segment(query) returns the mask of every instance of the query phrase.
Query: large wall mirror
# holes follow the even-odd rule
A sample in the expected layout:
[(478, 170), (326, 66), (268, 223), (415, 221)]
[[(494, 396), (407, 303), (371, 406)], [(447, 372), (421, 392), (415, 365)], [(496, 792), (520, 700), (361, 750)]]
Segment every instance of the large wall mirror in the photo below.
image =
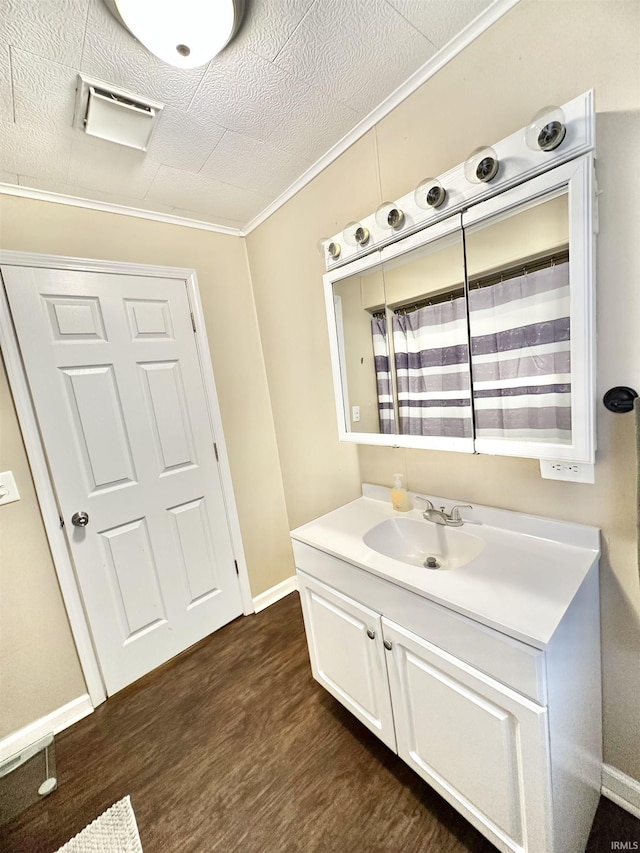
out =
[(593, 317), (591, 198), (591, 158), (585, 157), (555, 169), (332, 272), (324, 276), (341, 439), (368, 443), (592, 462), (594, 458)]

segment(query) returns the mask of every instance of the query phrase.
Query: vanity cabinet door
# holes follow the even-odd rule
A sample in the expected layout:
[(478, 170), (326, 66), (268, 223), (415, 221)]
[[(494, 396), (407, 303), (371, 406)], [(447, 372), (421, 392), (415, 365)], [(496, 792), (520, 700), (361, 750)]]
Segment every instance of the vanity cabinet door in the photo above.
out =
[(550, 853), (553, 849), (550, 830), (550, 775), (546, 709), (529, 701), (466, 664), (395, 624), (382, 618), (395, 724), (398, 753), (415, 771), (456, 808), (501, 850), (534, 853)]
[(382, 644), (381, 616), (367, 607), (298, 572), (299, 587), (313, 677), (389, 747), (396, 752), (396, 746), (384, 648)]

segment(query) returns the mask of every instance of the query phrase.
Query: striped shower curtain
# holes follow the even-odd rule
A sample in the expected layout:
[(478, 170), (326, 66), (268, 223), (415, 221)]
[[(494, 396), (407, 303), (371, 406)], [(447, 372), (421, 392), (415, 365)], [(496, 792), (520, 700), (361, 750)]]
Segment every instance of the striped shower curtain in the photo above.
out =
[(471, 406), (469, 384), (467, 321), (464, 296), (453, 300), (395, 315), (392, 322), (399, 409), (400, 434), (463, 438), (472, 436)]
[(375, 370), (378, 402), (379, 430), (381, 434), (395, 434), (395, 419), (394, 415), (392, 383), (390, 369), (386, 317), (373, 316), (371, 322)]
[(507, 438), (554, 442), (571, 442), (570, 328), (569, 263), (560, 264), (469, 292), (469, 313), (476, 436), (480, 438)]

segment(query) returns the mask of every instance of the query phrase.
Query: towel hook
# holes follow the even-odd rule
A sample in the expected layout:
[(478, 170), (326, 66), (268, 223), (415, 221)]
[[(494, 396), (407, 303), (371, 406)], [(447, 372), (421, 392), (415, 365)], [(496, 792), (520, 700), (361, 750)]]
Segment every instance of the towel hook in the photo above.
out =
[(608, 410), (615, 413), (625, 413), (631, 411), (634, 406), (634, 399), (639, 396), (634, 389), (626, 386), (617, 386), (608, 390), (603, 397), (603, 403)]

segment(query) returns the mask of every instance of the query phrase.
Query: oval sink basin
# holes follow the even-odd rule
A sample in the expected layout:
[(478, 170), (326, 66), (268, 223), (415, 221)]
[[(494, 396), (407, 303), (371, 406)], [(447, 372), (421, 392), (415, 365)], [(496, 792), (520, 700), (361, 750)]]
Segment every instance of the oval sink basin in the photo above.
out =
[(392, 518), (379, 523), (370, 529), (363, 537), (364, 544), (379, 553), (410, 565), (436, 569), (453, 569), (466, 565), (478, 556), (485, 547), (485, 542), (478, 537), (455, 528), (414, 519), (402, 518)]

